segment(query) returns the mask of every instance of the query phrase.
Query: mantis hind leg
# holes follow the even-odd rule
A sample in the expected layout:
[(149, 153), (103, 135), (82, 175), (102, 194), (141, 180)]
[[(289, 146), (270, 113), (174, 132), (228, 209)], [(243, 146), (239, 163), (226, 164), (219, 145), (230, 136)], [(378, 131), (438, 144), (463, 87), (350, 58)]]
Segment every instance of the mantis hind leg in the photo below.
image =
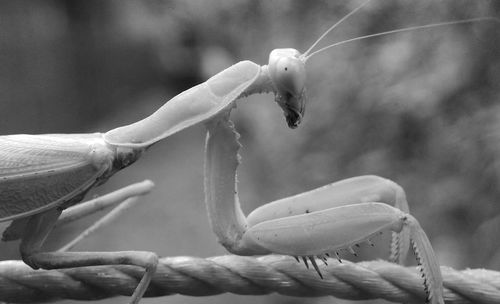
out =
[(138, 303), (145, 292), (156, 270), (158, 262), (158, 258), (155, 253), (143, 251), (98, 252), (42, 252), (41, 248), (47, 236), (51, 232), (61, 213), (61, 210), (55, 209), (50, 210), (31, 216), (26, 226), (20, 247), (20, 250), (23, 261), (34, 269), (55, 269), (103, 265), (134, 265), (145, 268), (145, 273), (132, 295), (130, 303)]
[[(306, 192), (279, 200), (262, 206), (254, 210), (247, 218), (250, 227), (262, 222), (289, 216), (298, 215), (354, 204), (370, 202), (382, 202), (395, 207), (405, 213), (409, 213), (409, 209), (404, 190), (399, 185), (392, 181), (378, 176), (369, 175), (350, 178), (340, 181)], [(409, 230), (404, 227), (400, 232), (392, 232), (391, 252), (389, 260), (403, 264), (405, 260), (410, 246)]]

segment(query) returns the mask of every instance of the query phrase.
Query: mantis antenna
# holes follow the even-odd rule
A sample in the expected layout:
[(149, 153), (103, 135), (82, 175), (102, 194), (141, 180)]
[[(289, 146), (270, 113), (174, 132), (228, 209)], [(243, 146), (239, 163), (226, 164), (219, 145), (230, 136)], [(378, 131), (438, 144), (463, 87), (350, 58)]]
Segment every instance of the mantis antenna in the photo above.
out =
[(369, 38), (381, 36), (398, 33), (431, 28), (452, 25), (484, 21), (494, 21), (500, 23), (500, 19), (492, 17), (478, 17), (476, 18), (464, 19), (430, 24), (418, 26), (415, 26), (387, 31), (377, 33), (353, 38), (338, 42), (324, 47), (320, 49), (315, 51), (308, 55), (305, 53), (301, 56), (305, 63), (310, 58), (315, 55), (334, 47), (342, 45), (347, 43), (361, 40)]
[(368, 4), (371, 0), (367, 0), (346, 15), (333, 25), (326, 31), (310, 46), (308, 50), (303, 53), (301, 57), (307, 58), (309, 53), (323, 38), (344, 21), (354, 14), (363, 7)]
[(315, 55), (334, 47), (342, 45), (347, 43), (361, 40), (369, 38), (404, 32), (431, 28), (452, 25), (484, 21), (494, 21), (500, 23), (500, 19), (493, 17), (480, 17), (436, 23), (418, 26), (414, 26), (387, 31), (362, 36), (349, 39), (331, 44), (320, 49), (310, 53), (315, 46), (328, 34), (334, 29), (362, 8), (368, 4), (372, 0), (367, 0), (343, 17), (326, 31), (302, 54), (298, 57), (305, 63), (310, 58)]

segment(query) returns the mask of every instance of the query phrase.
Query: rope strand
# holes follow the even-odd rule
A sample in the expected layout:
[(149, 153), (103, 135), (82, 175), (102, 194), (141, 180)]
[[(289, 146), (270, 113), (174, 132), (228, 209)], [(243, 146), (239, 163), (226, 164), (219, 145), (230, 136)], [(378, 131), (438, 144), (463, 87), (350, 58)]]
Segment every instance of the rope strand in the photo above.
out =
[[(330, 259), (327, 266), (320, 266), (325, 279), (320, 279), (315, 272), (307, 269), (292, 258), (287, 256), (272, 255), (255, 258), (229, 255), (208, 258), (184, 257), (163, 257), (145, 297), (154, 297), (178, 294), (193, 296), (206, 296), (230, 292), (243, 295), (263, 295), (275, 292), (285, 295), (310, 297), (331, 295), (340, 298), (356, 300), (381, 298), (396, 302), (423, 303), (425, 296), (422, 280), (415, 267), (404, 267), (384, 261), (375, 261), (355, 263)], [(143, 268), (132, 266), (102, 266), (75, 268), (62, 270), (33, 270), (20, 261), (1, 261), (0, 266), (0, 301), (15, 303), (40, 302), (62, 299), (91, 300), (101, 299), (121, 295), (131, 295), (143, 274)], [(500, 272), (481, 269), (471, 269), (460, 271), (447, 267), (442, 267), (445, 288), (444, 293), (446, 303), (500, 303)]]

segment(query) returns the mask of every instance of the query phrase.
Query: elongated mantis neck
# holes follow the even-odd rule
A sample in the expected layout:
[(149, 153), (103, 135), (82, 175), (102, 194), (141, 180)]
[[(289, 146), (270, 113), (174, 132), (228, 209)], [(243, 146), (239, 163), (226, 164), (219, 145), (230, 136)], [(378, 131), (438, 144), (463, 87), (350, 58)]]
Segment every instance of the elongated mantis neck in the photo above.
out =
[(276, 86), (273, 82), (269, 72), (269, 65), (261, 65), (260, 68), (259, 74), (253, 83), (240, 95), (239, 99), (246, 97), (250, 95), (264, 93), (276, 93)]
[(275, 91), (274, 87), (270, 79), (267, 66), (261, 66), (249, 61), (241, 61), (208, 79), (207, 81), (181, 93), (169, 100), (155, 112), (140, 121), (111, 130), (102, 135), (104, 139), (109, 145), (136, 148), (145, 148), (184, 129), (197, 124), (207, 122), (222, 113), (226, 112), (233, 107), (235, 100), (252, 94)]

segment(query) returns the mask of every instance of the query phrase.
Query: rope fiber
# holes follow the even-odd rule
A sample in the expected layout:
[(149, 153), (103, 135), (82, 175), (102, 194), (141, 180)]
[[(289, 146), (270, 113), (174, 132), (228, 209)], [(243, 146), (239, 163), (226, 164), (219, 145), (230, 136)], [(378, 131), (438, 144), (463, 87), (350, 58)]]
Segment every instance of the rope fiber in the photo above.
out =
[[(293, 257), (276, 255), (263, 256), (255, 258), (230, 255), (205, 258), (183, 256), (162, 258), (145, 297), (156, 297), (177, 294), (193, 296), (205, 296), (226, 293), (245, 295), (263, 295), (275, 292), (284, 295), (306, 297), (311, 297), (332, 295), (339, 298), (356, 300), (381, 298), (396, 302), (413, 303), (424, 303), (425, 297), (423, 282), (416, 267), (405, 267), (382, 260), (356, 263), (345, 261), (339, 262), (334, 259), (328, 259), (328, 265), (319, 266), (325, 279), (320, 279), (316, 272), (296, 262)], [(0, 301), (14, 303), (43, 302), (61, 299), (90, 300), (102, 299), (119, 295), (131, 295), (143, 274), (144, 270), (135, 266), (102, 266), (86, 267), (58, 270), (33, 270), (22, 261), (0, 261)], [(470, 269), (458, 271), (448, 267), (441, 267), (444, 281), (444, 293), (446, 303), (500, 303), (500, 272), (482, 269)]]

